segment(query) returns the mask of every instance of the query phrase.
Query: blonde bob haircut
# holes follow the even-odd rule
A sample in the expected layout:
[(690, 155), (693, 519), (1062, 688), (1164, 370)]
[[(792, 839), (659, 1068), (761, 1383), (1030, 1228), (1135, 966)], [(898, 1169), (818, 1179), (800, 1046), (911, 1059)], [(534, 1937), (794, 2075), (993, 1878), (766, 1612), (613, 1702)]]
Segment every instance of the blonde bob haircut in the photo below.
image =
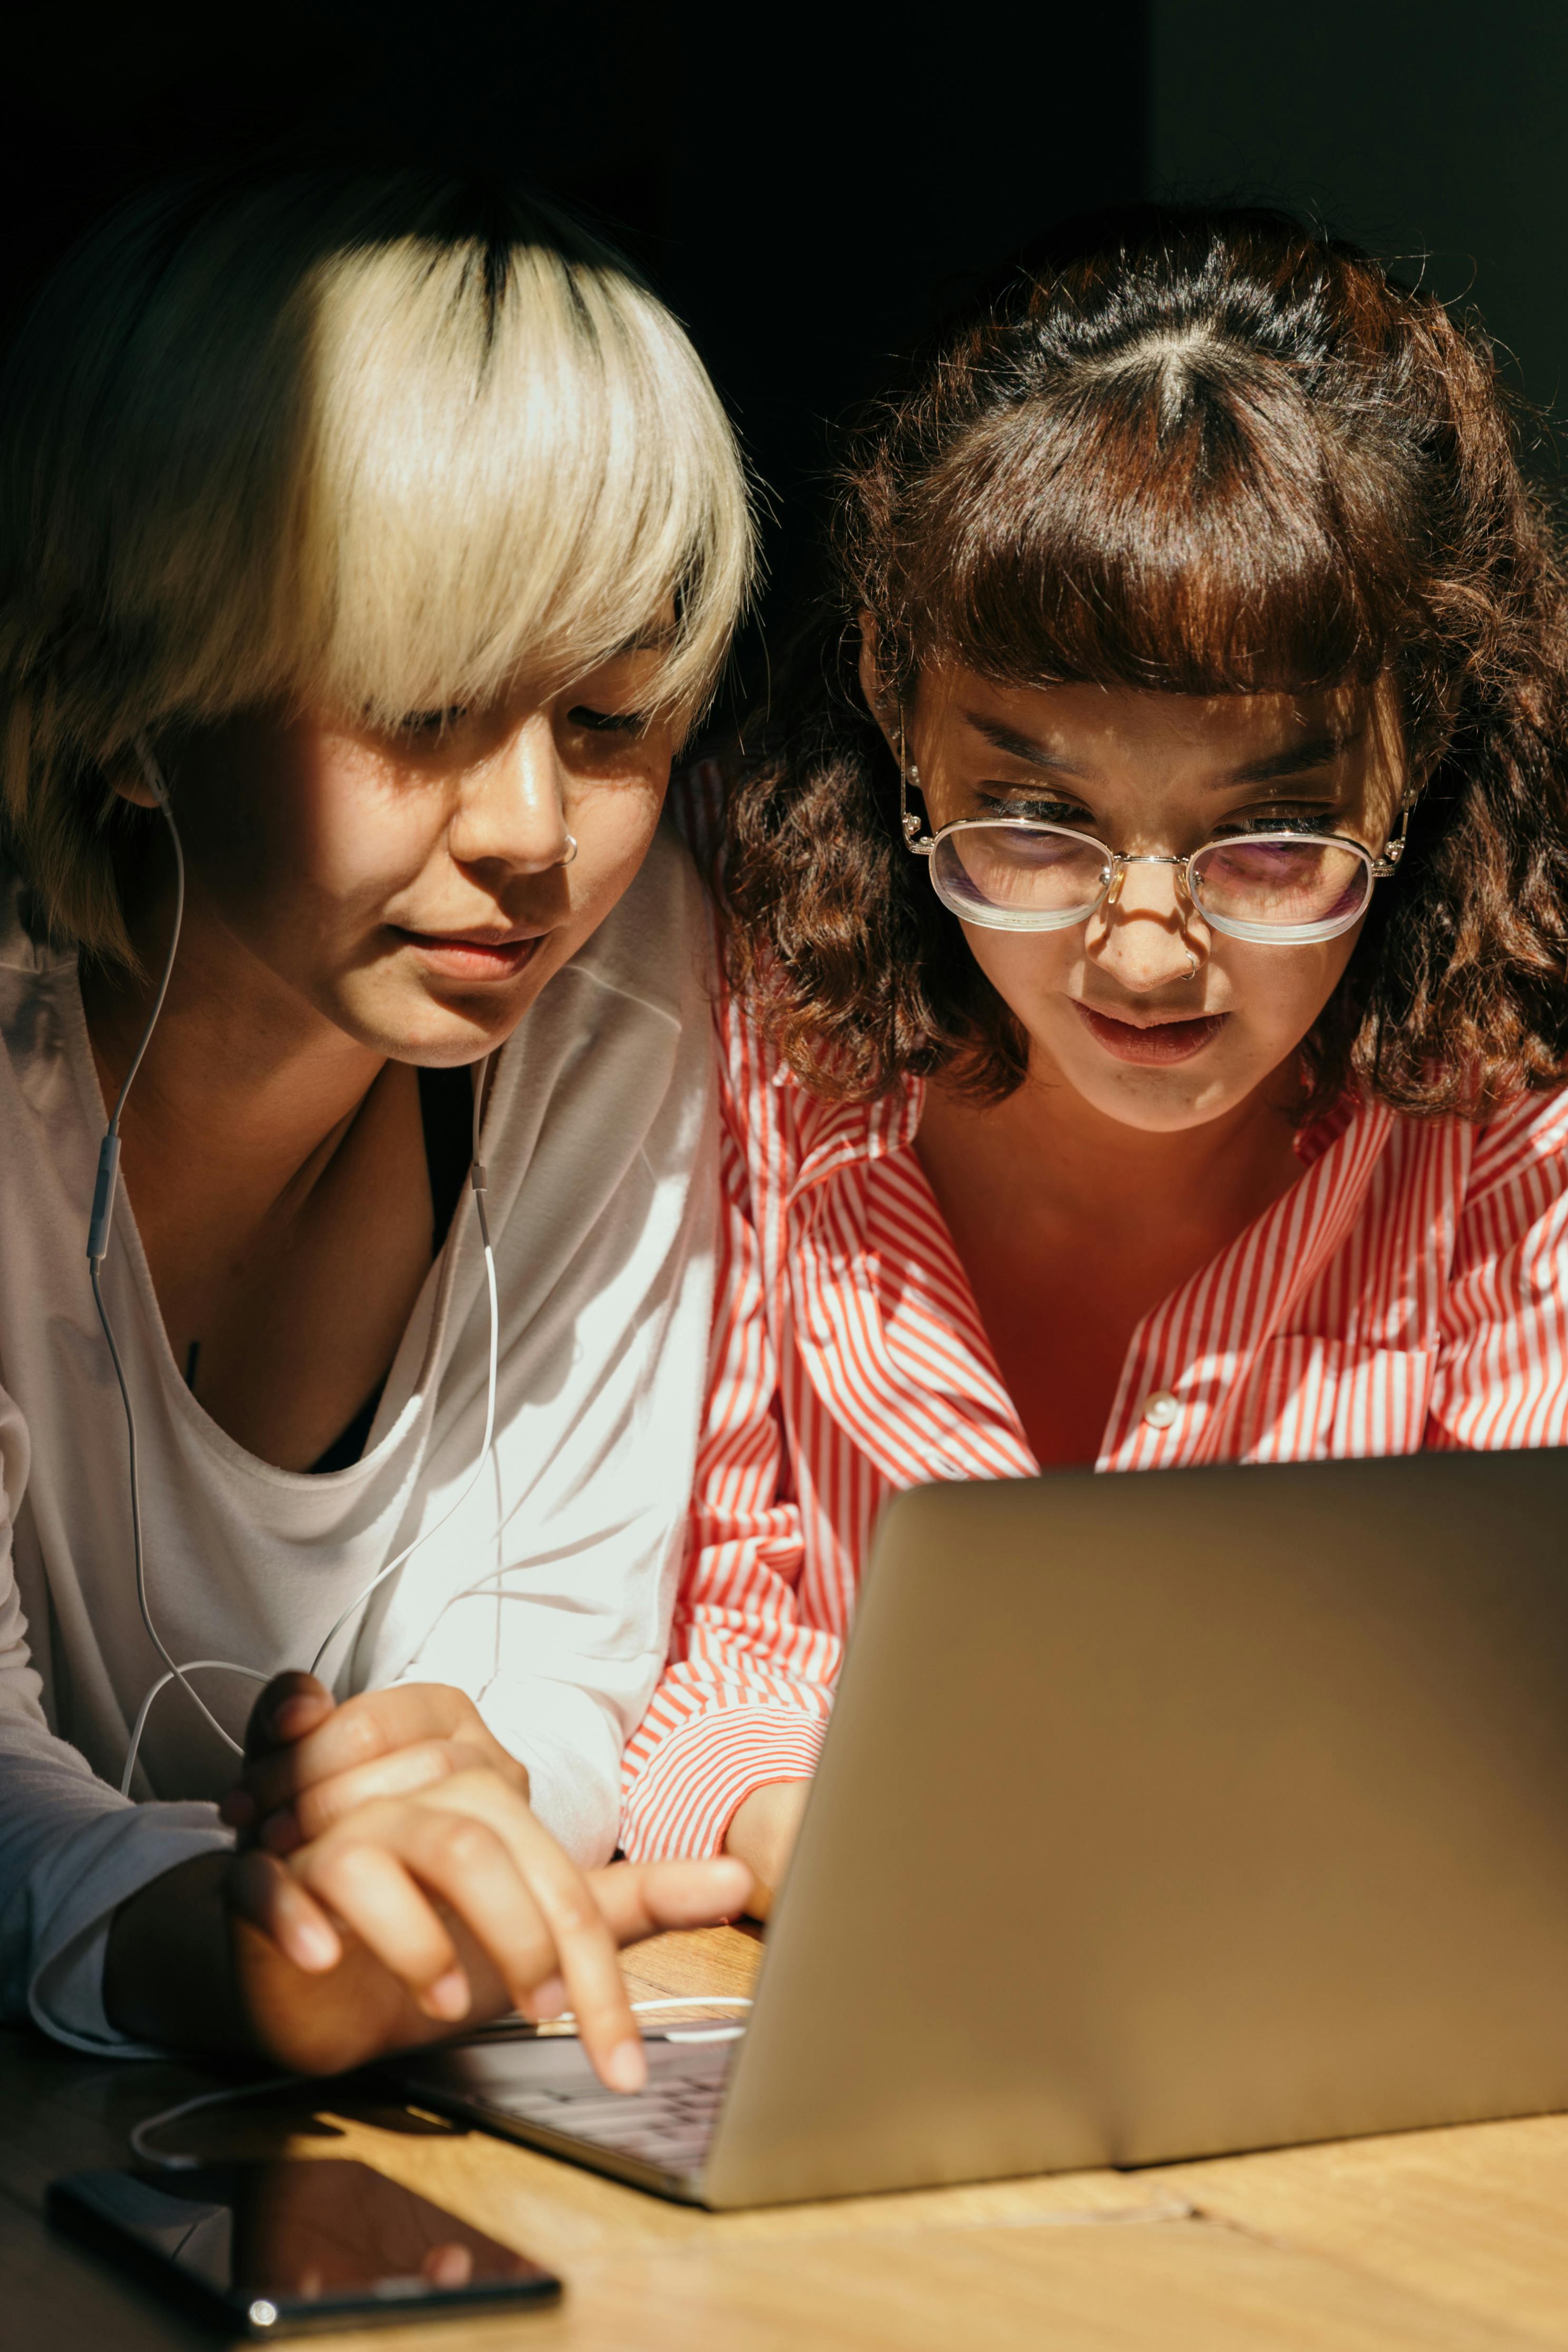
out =
[(53, 933), (102, 956), (131, 956), (113, 874), (116, 844), (142, 822), (106, 782), (141, 731), (200, 728), (247, 709), (280, 706), (385, 727), (409, 713), (489, 699), (520, 678), (555, 693), (640, 635), (662, 654), (652, 707), (686, 730), (710, 698), (752, 575), (753, 534), (745, 478), (725, 414), (685, 333), (625, 261), (569, 216), (512, 187), (413, 173), (308, 171), (229, 182), (140, 201), (96, 231), (47, 287), (0, 374), (0, 801), (9, 845)]

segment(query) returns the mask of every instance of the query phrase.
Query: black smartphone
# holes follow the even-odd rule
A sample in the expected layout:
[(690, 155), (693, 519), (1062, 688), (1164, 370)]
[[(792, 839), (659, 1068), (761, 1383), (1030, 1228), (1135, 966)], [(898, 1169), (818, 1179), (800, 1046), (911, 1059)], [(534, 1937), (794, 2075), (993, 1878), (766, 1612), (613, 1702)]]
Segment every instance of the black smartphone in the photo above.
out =
[(79, 2173), (50, 2184), (49, 2220), (163, 2288), (226, 2329), (254, 2337), (553, 2301), (562, 2291), (555, 2275), (358, 2161), (323, 2158), (266, 2160), (153, 2175), (121, 2170)]

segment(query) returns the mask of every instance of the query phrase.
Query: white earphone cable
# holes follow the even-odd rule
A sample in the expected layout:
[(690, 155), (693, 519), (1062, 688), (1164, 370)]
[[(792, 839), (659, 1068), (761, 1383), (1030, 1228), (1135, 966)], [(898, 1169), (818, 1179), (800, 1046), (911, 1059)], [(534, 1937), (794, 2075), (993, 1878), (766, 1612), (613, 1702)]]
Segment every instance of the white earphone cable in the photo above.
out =
[[(136, 751), (168, 828), (174, 851), (176, 879), (174, 921), (154, 1002), (117, 1097), (100, 1147), (87, 1254), (93, 1297), (120, 1391), (127, 1429), (132, 1543), (136, 1595), (143, 1629), (168, 1671), (163, 1680), (177, 1679), (195, 1705), (226, 1745), (237, 1755), (243, 1752), (206, 1706), (162, 1641), (152, 1618), (147, 1594), (135, 1420), (121, 1360), (101, 1290), (100, 1271), (109, 1244), (118, 1180), (121, 1117), (163, 1007), (172, 975), (183, 922), (185, 886), (183, 847), (169, 808), (165, 783), (145, 746), (138, 740)], [(126, 1786), (134, 1763), (134, 1740), (126, 1770)], [(146, 1713), (145, 1705), (137, 1727), (137, 1738)]]
[[(320, 2078), (282, 2073), (251, 2083), (220, 2088), (184, 2100), (136, 2123), (127, 2135), (130, 2150), (142, 2163), (163, 2172), (195, 2169), (207, 2159), (187, 2150), (161, 2154), (147, 2144), (153, 2135), (165, 2126), (193, 2114), (225, 2105), (296, 2087), (321, 2088)], [(675, 2009), (750, 2009), (752, 1998), (697, 1993), (680, 1997), (633, 2000), (628, 2005), (634, 2012), (661, 2011)], [(441, 2047), (465, 2047), (480, 2042), (536, 2037), (538, 2028), (514, 2016), (446, 2042)], [(575, 2022), (573, 2011), (562, 2011), (559, 2022)]]
[[(127, 1433), (132, 1545), (137, 1601), (145, 1632), (167, 1671), (151, 1685), (140, 1706), (121, 1778), (121, 1794), (129, 1795), (142, 1736), (153, 1702), (171, 1681), (176, 1681), (226, 1747), (237, 1757), (244, 1753), (186, 1677), (198, 1670), (230, 1672), (265, 1685), (272, 1676), (233, 1662), (210, 1658), (177, 1663), (156, 1631), (148, 1600), (141, 1503), (136, 1423), (125, 1372), (100, 1286), (100, 1272), (109, 1246), (119, 1174), (121, 1117), (164, 1004), (177, 952), (184, 908), (185, 874), (183, 848), (169, 803), (167, 785), (144, 740), (138, 738), (134, 749), (170, 835), (175, 856), (176, 886), (174, 924), (153, 1004), (116, 1100), (100, 1148), (87, 1252), (94, 1302), (120, 1391)], [(374, 1576), (340, 1614), (317, 1650), (310, 1671), (317, 1674), (334, 1639), (375, 1590), (453, 1517), (478, 1485), (490, 1451), (494, 1430), (499, 1370), (499, 1297), (494, 1255), (485, 1203), (486, 1171), (478, 1153), (489, 1055), (476, 1066), (469, 1180), (480, 1232), (486, 1272), (489, 1315), (489, 1360), (484, 1437), (472, 1474), (447, 1511)]]
[(239, 2085), (230, 2085), (182, 2101), (134, 2125), (127, 2134), (130, 2151), (141, 2163), (160, 2171), (174, 2172), (195, 2169), (205, 2161), (200, 2156), (184, 2150), (162, 2154), (146, 2144), (152, 2135), (167, 2125), (193, 2114), (216, 2106), (288, 2089), (310, 2078), (286, 2074)]
[[(198, 1670), (222, 1671), (236, 1674), (264, 1685), (271, 1677), (258, 1671), (219, 1659), (185, 1660), (178, 1668), (165, 1673), (151, 1685), (144, 1696), (137, 1716), (122, 1771), (120, 1791), (122, 1796), (129, 1796), (142, 1734), (153, 1703), (171, 1682), (178, 1680), (188, 1689), (185, 1676)], [(217, 1726), (221, 1736), (227, 1741), (228, 1736)]]

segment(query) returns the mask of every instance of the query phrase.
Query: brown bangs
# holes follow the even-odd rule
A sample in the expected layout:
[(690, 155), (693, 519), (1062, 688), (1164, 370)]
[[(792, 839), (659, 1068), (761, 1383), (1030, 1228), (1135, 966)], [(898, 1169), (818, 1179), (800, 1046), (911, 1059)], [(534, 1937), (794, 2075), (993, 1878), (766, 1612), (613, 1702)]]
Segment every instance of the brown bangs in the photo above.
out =
[(1330, 1108), (1349, 1086), (1407, 1115), (1479, 1117), (1524, 1092), (1561, 1085), (1568, 1058), (1568, 600), (1553, 515), (1521, 469), (1514, 421), (1484, 332), (1359, 253), (1276, 213), (1156, 209), (1091, 225), (1042, 250), (918, 358), (906, 382), (869, 406), (845, 441), (825, 591), (785, 660), (757, 760), (736, 782), (726, 848), (734, 976), (803, 1081), (826, 1095), (870, 1097), (909, 1076), (936, 1075), (996, 1098), (1022, 1081), (1026, 1043), (904, 845), (899, 763), (860, 683), (861, 629), (869, 623), (882, 682), (906, 702), (929, 660), (949, 658), (1007, 684), (1094, 683), (1193, 695), (1304, 690), (1387, 677), (1395, 692), (1414, 803), (1398, 880), (1373, 905), (1340, 985), (1301, 1048), (1304, 1117)]
[(898, 562), (913, 662), (937, 652), (1012, 683), (1089, 681), (1188, 694), (1288, 690), (1376, 676), (1411, 625), (1414, 585), (1397, 485), (1370, 453), (1348, 449), (1290, 373), (1211, 334), (1162, 331), (1112, 360), (987, 419), (921, 482), (908, 511)]

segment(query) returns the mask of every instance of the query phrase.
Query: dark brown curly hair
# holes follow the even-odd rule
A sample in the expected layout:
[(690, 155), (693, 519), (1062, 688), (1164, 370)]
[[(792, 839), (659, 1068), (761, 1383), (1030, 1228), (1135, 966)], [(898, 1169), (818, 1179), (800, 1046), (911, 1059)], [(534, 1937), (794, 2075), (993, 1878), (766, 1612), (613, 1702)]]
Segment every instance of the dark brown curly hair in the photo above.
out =
[(994, 1098), (1023, 1078), (1026, 1042), (899, 837), (897, 767), (858, 685), (859, 615), (871, 616), (885, 680), (907, 698), (924, 663), (943, 656), (1009, 684), (1097, 681), (1198, 696), (1392, 680), (1413, 781), (1426, 780), (1397, 884), (1379, 895), (1345, 976), (1303, 1048), (1309, 1117), (1355, 1084), (1403, 1113), (1481, 1116), (1522, 1091), (1557, 1084), (1568, 1055), (1568, 610), (1555, 528), (1520, 466), (1518, 424), (1484, 333), (1357, 250), (1274, 212), (1145, 210), (1121, 215), (1020, 270), (919, 361), (907, 387), (870, 406), (851, 431), (837, 483), (827, 587), (788, 654), (759, 756), (742, 769), (728, 813), (725, 866), (735, 973), (800, 1076), (819, 1093), (861, 1098), (935, 1070)]

